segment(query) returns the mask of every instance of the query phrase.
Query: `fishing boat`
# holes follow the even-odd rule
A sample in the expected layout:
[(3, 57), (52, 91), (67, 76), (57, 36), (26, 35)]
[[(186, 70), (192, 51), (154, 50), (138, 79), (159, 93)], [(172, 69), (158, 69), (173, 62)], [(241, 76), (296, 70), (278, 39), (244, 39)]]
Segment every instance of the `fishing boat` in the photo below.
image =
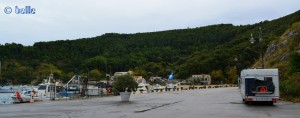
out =
[(49, 79), (45, 79), (43, 83), (39, 84), (37, 89), (38, 93), (38, 96), (45, 98), (50, 98), (51, 96), (52, 95), (58, 91), (62, 91), (60, 90), (63, 89), (62, 83), (59, 82), (51, 83), (51, 79), (52, 81), (56, 81), (53, 78), (53, 74), (51, 73), (49, 77), (47, 78)]
[(13, 94), (12, 95), (11, 97), (13, 101), (13, 103), (27, 103), (34, 102), (35, 98), (36, 97), (34, 97), (37, 92), (34, 90), (24, 90), (20, 92), (18, 91)]

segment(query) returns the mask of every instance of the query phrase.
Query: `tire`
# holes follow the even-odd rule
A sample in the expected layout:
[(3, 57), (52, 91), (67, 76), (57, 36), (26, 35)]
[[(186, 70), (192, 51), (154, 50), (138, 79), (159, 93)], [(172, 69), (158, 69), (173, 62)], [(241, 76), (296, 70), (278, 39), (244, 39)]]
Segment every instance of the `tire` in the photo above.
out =
[(274, 105), (274, 103), (275, 102), (271, 101), (270, 100), (269, 105), (273, 106), (271, 105)]

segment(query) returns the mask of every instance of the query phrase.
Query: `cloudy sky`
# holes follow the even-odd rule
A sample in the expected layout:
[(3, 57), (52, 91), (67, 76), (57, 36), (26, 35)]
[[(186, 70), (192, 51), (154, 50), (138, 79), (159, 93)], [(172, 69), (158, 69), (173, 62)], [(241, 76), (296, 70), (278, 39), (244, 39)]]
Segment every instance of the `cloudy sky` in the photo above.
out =
[[(215, 24), (226, 23), (231, 23), (235, 25), (240, 25), (251, 24), (266, 20), (272, 20), (292, 13), (300, 9), (300, 0), (0, 0), (0, 44), (11, 43), (13, 42), (25, 45), (33, 45), (34, 42), (60, 40), (84, 38), (93, 37), (112, 32), (119, 33), (126, 33), (149, 32), (176, 29), (191, 28)], [(22, 8), (29, 6), (36, 9), (36, 14), (15, 14), (15, 6)], [(6, 7), (11, 7), (13, 12), (9, 15), (4, 12)]]

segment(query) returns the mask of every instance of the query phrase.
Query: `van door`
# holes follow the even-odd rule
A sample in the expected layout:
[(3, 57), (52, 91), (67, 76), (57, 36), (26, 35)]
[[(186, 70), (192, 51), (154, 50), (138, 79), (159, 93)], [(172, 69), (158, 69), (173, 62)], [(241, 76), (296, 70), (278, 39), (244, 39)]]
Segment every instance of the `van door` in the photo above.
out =
[(255, 78), (245, 78), (245, 95), (248, 96), (255, 96), (255, 93), (252, 92), (252, 90), (255, 85)]

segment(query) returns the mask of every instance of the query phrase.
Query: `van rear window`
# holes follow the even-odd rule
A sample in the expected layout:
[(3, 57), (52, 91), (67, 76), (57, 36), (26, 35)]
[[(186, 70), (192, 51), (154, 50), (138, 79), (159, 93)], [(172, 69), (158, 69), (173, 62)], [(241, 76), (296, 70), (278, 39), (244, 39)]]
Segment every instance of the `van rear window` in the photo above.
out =
[(275, 90), (275, 87), (273, 81), (272, 82), (272, 77), (264, 77), (264, 80), (261, 80), (255, 79), (254, 85), (251, 87), (251, 91), (255, 91), (258, 92), (262, 89), (260, 88), (263, 87), (265, 88), (267, 92), (272, 92), (272, 94)]

